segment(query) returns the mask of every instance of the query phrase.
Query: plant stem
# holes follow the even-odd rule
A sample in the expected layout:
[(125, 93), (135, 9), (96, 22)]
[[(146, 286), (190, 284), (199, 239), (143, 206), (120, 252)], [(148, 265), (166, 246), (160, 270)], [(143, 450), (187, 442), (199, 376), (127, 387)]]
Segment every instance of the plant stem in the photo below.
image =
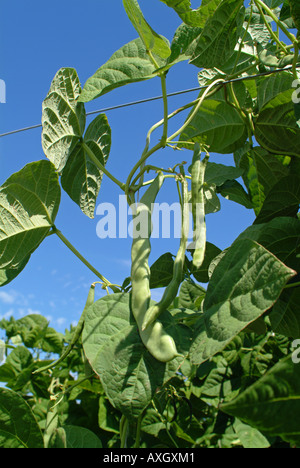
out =
[(123, 415), (122, 415), (120, 423), (120, 448), (126, 448), (127, 437), (128, 425), (128, 419)]
[(143, 416), (143, 414), (138, 418), (137, 423), (136, 436), (135, 441), (134, 448), (139, 448), (140, 444), (141, 429), (141, 425)]
[[(259, 10), (265, 24), (272, 38), (283, 52), (287, 55), (288, 53), (288, 51), (284, 45), (279, 39), (279, 37), (275, 34), (270, 25), (265, 17), (263, 10), (260, 4), (255, 1), (257, 6)], [(279, 26), (278, 23), (277, 26)]]
[(295, 79), (298, 79), (297, 67), (298, 63), (299, 47), (298, 43), (295, 42), (294, 45), (294, 52), (293, 69), (292, 67), (293, 74)]
[(56, 234), (66, 247), (68, 247), (75, 256), (91, 271), (99, 278), (101, 279), (106, 286), (111, 288), (115, 293), (120, 292), (120, 290), (113, 285), (99, 272), (84, 258), (62, 233), (61, 231), (56, 228), (56, 225), (51, 228), (53, 229), (53, 233)]
[[(260, 7), (263, 8), (281, 30), (288, 38), (294, 45), (296, 41), (296, 37), (291, 33), (288, 30), (285, 26), (276, 16), (273, 12), (265, 3), (260, 0), (254, 0), (254, 1), (256, 5), (260, 10)], [(264, 19), (264, 14), (263, 17)]]
[(250, 9), (250, 13), (246, 28), (242, 38), (241, 39), (241, 40), (238, 52), (233, 69), (233, 73), (235, 72), (238, 64), (238, 61), (240, 57), (242, 50), (244, 42), (244, 40), (248, 32), (248, 28), (249, 29), (253, 14), (253, 5), (251, 2)]
[(300, 282), (294, 282), (296, 283), (291, 283), (286, 285), (284, 288), (285, 289), (291, 288), (298, 287), (300, 286)]
[(112, 175), (100, 162), (96, 157), (93, 152), (86, 143), (83, 142), (82, 145), (84, 150), (95, 165), (106, 175), (116, 184), (124, 191), (125, 189), (125, 184), (121, 182)]
[(162, 93), (163, 97), (164, 109), (164, 117), (163, 122), (164, 120), (163, 126), (164, 124), (162, 140), (161, 141), (164, 148), (166, 145), (168, 133), (168, 102), (167, 98), (166, 79), (166, 75), (167, 74), (163, 73), (160, 78), (161, 78)]
[(190, 123), (198, 112), (204, 100), (207, 96), (213, 87), (215, 87), (218, 83), (222, 83), (226, 80), (220, 78), (216, 80), (212, 83), (207, 88), (202, 95), (197, 101), (198, 101), (194, 109), (191, 113), (187, 120), (185, 121), (184, 125), (171, 136), (168, 138), (167, 142), (169, 143), (175, 138), (182, 133), (185, 129)]

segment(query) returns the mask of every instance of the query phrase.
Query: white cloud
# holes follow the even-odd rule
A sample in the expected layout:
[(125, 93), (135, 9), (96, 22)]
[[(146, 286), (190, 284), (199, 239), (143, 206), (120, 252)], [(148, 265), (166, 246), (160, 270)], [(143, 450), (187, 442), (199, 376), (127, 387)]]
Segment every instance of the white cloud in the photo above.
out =
[(1, 301), (5, 304), (12, 304), (14, 303), (16, 298), (14, 293), (9, 293), (2, 291), (0, 291), (0, 301)]
[(66, 318), (62, 317), (59, 318), (54, 321), (56, 322), (58, 326), (63, 326), (66, 322)]
[(34, 310), (30, 308), (28, 308), (27, 311), (28, 314), (36, 314), (41, 315), (41, 312), (38, 310)]

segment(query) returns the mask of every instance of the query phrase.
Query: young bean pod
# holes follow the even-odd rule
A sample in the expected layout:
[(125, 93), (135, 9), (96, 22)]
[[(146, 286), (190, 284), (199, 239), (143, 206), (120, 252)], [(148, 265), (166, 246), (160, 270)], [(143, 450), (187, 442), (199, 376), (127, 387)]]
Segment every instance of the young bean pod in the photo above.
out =
[(48, 365), (33, 372), (35, 374), (45, 371), (52, 368), (56, 366), (66, 358), (70, 353), (76, 344), (83, 330), (85, 317), (85, 313), (88, 307), (94, 303), (95, 297), (95, 284), (93, 283), (90, 288), (85, 306), (81, 316), (76, 327), (72, 338), (69, 344), (59, 359)]
[(193, 244), (194, 242), (193, 264), (195, 268), (199, 269), (203, 262), (205, 254), (206, 244), (206, 232), (205, 211), (204, 182), (205, 172), (208, 160), (208, 156), (205, 156), (201, 162), (201, 152), (200, 145), (196, 143), (193, 158), (191, 172), (191, 197), (193, 221)]
[(149, 307), (151, 298), (150, 285), (150, 270), (148, 261), (151, 250), (150, 238), (152, 230), (152, 224), (151, 220), (152, 210), (152, 206), (163, 183), (165, 177), (160, 172), (156, 178), (147, 190), (141, 199), (133, 214), (133, 224), (136, 229), (138, 224), (147, 223), (147, 229), (144, 237), (139, 236), (134, 231), (131, 253), (132, 264), (131, 271), (131, 281), (132, 285), (131, 298), (131, 309), (138, 326), (140, 336), (145, 346), (152, 355), (158, 360), (162, 362), (167, 362), (179, 355), (177, 351), (175, 343), (172, 337), (166, 333), (161, 322), (156, 322), (143, 331), (142, 326), (145, 314)]
[(168, 285), (165, 290), (161, 300), (157, 303), (149, 308), (146, 313), (142, 325), (142, 330), (146, 330), (151, 324), (153, 324), (163, 311), (167, 310), (177, 296), (178, 290), (181, 283), (184, 268), (185, 258), (189, 229), (189, 217), (188, 194), (188, 185), (186, 180), (183, 176), (182, 185), (182, 215), (181, 236), (180, 245), (174, 263), (172, 280)]

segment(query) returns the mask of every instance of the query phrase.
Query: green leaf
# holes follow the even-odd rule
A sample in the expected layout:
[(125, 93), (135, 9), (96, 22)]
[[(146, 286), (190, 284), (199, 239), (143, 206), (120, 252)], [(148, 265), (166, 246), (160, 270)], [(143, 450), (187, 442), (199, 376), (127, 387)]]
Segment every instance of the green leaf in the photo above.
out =
[(112, 407), (110, 403), (107, 398), (102, 394), (99, 399), (98, 423), (100, 428), (105, 431), (114, 433), (119, 434), (120, 430), (120, 426), (118, 414)]
[(208, 68), (221, 67), (230, 58), (237, 43), (239, 31), (242, 25), (244, 17), (244, 13), (243, 0), (223, 0), (218, 7), (212, 16), (209, 17), (200, 36), (198, 44), (190, 63), (200, 68)]
[(260, 13), (257, 7), (251, 4), (251, 9), (249, 6), (246, 10), (245, 20), (248, 25), (249, 19), (250, 21), (248, 31), (252, 39), (253, 46), (255, 41), (256, 42), (264, 47), (268, 45), (271, 37), (270, 33), (265, 23), (264, 19)]
[(0, 287), (4, 286), (8, 284), (16, 278), (23, 270), (26, 266), (31, 256), (27, 256), (16, 268), (11, 268), (1, 269), (0, 272)]
[(294, 109), (294, 105), (292, 99), (293, 89), (289, 89), (279, 94), (262, 107), (255, 122), (255, 137), (260, 145), (261, 146), (270, 152), (283, 155), (300, 156), (299, 145), (300, 133), (300, 129), (297, 124)]
[(253, 205), (249, 196), (240, 183), (235, 180), (225, 182), (220, 188), (219, 186), (217, 192), (221, 194), (225, 199), (233, 201), (243, 206), (248, 209), (253, 209)]
[(171, 45), (171, 54), (168, 59), (168, 64), (173, 64), (185, 60), (189, 60), (193, 54), (196, 46), (198, 38), (202, 30), (201, 28), (196, 27), (192, 27), (182, 23), (175, 32)]
[[(157, 388), (163, 385), (171, 378), (182, 363), (182, 358), (176, 358), (166, 364), (158, 361), (152, 357), (141, 341), (136, 323), (131, 315), (129, 303), (129, 294), (115, 294), (101, 298), (87, 310), (82, 340), (85, 353), (93, 369), (99, 376), (106, 394), (113, 406), (129, 418), (137, 418), (149, 404), (154, 395)], [(190, 333), (187, 327), (175, 323), (171, 315), (166, 311), (161, 318), (167, 332), (172, 335), (176, 343), (178, 352), (187, 353), (190, 343)]]
[(220, 359), (216, 368), (212, 369), (201, 388), (201, 393), (200, 397), (202, 401), (217, 408), (221, 400), (223, 401), (228, 399), (232, 399), (237, 393), (239, 386), (240, 385), (236, 385), (238, 378), (233, 376), (233, 373), (224, 359)]
[(12, 366), (17, 373), (19, 373), (23, 370), (30, 366), (33, 362), (33, 360), (32, 356), (30, 352), (26, 347), (22, 346), (18, 346), (9, 354), (7, 358), (6, 363)]
[(170, 48), (165, 40), (152, 29), (145, 19), (137, 1), (138, 0), (123, 0), (123, 4), (128, 17), (142, 40), (147, 50), (147, 51), (151, 51), (156, 54), (160, 57), (164, 59), (168, 58), (170, 56), (171, 52)]
[(286, 266), (265, 248), (250, 239), (243, 239), (235, 242), (222, 257), (213, 272), (207, 291), (203, 306), (204, 314), (200, 317), (194, 336), (190, 353), (192, 362), (196, 364), (200, 364), (221, 350), (239, 333), (250, 323), (259, 317), (275, 303), (287, 281), (295, 275), (295, 271)]
[(12, 319), (12, 321), (7, 323), (6, 330), (7, 336), (10, 338), (19, 335), (25, 345), (30, 348), (39, 348), (46, 352), (60, 353), (63, 346), (63, 335), (52, 328), (48, 326), (48, 320), (43, 316), (39, 314), (30, 314), (17, 320)]
[(244, 170), (243, 179), (251, 197), (252, 204), (256, 215), (258, 215), (268, 194), (274, 185), (282, 178), (288, 175), (288, 168), (284, 166), (276, 157), (264, 149), (259, 147), (255, 147), (244, 153), (239, 158), (238, 151), (235, 156), (236, 160), (239, 159), (238, 163), (239, 167)]
[(0, 188), (0, 209), (1, 213), (0, 226), (0, 269), (10, 270), (17, 269), (17, 273), (23, 269), (30, 256), (37, 248), (47, 235), (54, 223), (58, 210), (60, 202), (60, 189), (58, 181), (58, 176), (53, 165), (48, 161), (42, 161), (34, 162), (27, 165), (18, 172), (12, 175)]
[(50, 89), (42, 105), (42, 146), (46, 156), (55, 166), (59, 172), (63, 169), (70, 155), (76, 146), (84, 131), (86, 119), (85, 109), (83, 104), (78, 102), (78, 98), (81, 92), (80, 82), (76, 71), (72, 68), (62, 68), (56, 74), (51, 84)]
[(291, 90), (294, 79), (292, 74), (288, 72), (283, 71), (283, 72), (262, 78), (258, 81), (257, 88), (257, 99), (258, 109), (260, 110), (272, 100), (280, 94), (285, 92)]
[(282, 6), (280, 13), (279, 19), (283, 22), (285, 23), (288, 28), (293, 29), (295, 28), (295, 25), (293, 20), (291, 16), (291, 11), (290, 7), (289, 0), (285, 0)]
[(101, 185), (103, 174), (101, 170), (89, 156), (85, 150), (84, 145), (88, 146), (101, 166), (105, 166), (109, 155), (111, 144), (111, 131), (105, 114), (100, 114), (91, 122), (83, 136), (85, 125), (85, 115), (84, 104), (77, 102), (81, 91), (79, 79), (75, 70), (68, 68), (62, 68), (56, 75), (53, 80), (48, 94), (43, 104), (43, 124), (42, 141), (45, 154), (60, 172), (62, 187), (74, 202), (78, 204), (82, 212), (90, 218), (94, 218), (95, 205)]
[(86, 428), (78, 426), (68, 425), (64, 425), (63, 430), (65, 431), (67, 444), (67, 448), (103, 448), (100, 439), (90, 430)]
[(202, 286), (195, 283), (190, 280), (185, 280), (182, 284), (180, 288), (178, 302), (178, 307), (193, 310), (198, 309), (195, 305), (196, 300), (200, 297), (204, 299), (206, 291)]
[(297, 37), (299, 40), (300, 34), (300, 9), (299, 2), (296, 0), (289, 0), (289, 1), (291, 12), (292, 17), (295, 25), (298, 31)]
[(298, 214), (300, 199), (300, 178), (293, 175), (285, 176), (277, 182), (268, 193), (261, 209), (255, 221), (255, 224), (265, 223), (276, 217), (280, 217), (289, 216), (294, 217)]
[(236, 419), (233, 425), (235, 431), (244, 448), (248, 449), (252, 449), (257, 448), (255, 449), (270, 448), (270, 443), (266, 437), (260, 432), (256, 429), (248, 425), (241, 422), (240, 420)]
[(0, 446), (3, 448), (43, 448), (43, 438), (39, 427), (29, 406), (23, 398), (18, 394), (8, 389), (0, 388)]
[(227, 166), (222, 164), (218, 164), (209, 162), (206, 169), (205, 174), (205, 181), (209, 184), (214, 184), (217, 186), (223, 185), (226, 181), (233, 180), (240, 177), (243, 173), (242, 169), (231, 166)]
[(12, 380), (16, 377), (16, 373), (13, 367), (10, 365), (6, 363), (5, 363), (1, 366), (0, 367), (0, 382), (6, 382), (6, 383)]
[(291, 443), (299, 444), (300, 438), (299, 418), (300, 416), (300, 377), (298, 364), (294, 363), (291, 354), (280, 361), (256, 382), (243, 392), (234, 400), (221, 406), (221, 410), (240, 419), (251, 426), (268, 435), (278, 435), (284, 440)]
[(86, 131), (83, 140), (81, 140), (70, 154), (67, 162), (61, 174), (61, 181), (63, 189), (67, 192), (70, 197), (80, 208), (82, 212), (90, 218), (94, 218), (95, 206), (100, 189), (103, 176), (103, 172), (95, 164), (90, 158), (84, 148), (82, 143), (87, 145), (101, 165), (105, 166), (109, 156), (111, 145), (111, 130), (107, 118), (104, 114), (100, 114), (91, 122)]
[[(208, 269), (210, 264), (216, 256), (217, 257), (221, 252), (221, 251), (218, 247), (211, 243), (207, 242), (206, 244), (205, 255), (204, 260), (200, 268), (201, 269), (195, 270), (192, 264), (192, 261), (189, 267), (191, 272), (197, 281), (201, 283), (207, 283), (209, 280), (208, 273)], [(188, 250), (191, 252), (189, 253), (193, 254), (193, 250)], [(189, 245), (188, 248), (189, 249)]]
[(208, 19), (214, 12), (222, 0), (202, 0), (201, 5), (198, 9), (191, 9), (191, 0), (160, 0), (168, 6), (173, 8), (183, 21), (188, 25), (194, 27), (203, 27)]
[(168, 252), (161, 256), (151, 265), (150, 270), (150, 289), (160, 288), (165, 287), (169, 284), (172, 279), (173, 275), (174, 259), (173, 255)]
[[(87, 80), (78, 101), (84, 102), (88, 102), (119, 87), (132, 83), (150, 79), (157, 76), (158, 72), (148, 56), (147, 52), (142, 40), (139, 38), (130, 42), (114, 53), (108, 61), (98, 69), (94, 75)], [(165, 65), (165, 61), (162, 61), (159, 57), (155, 56), (158, 62), (159, 66)]]
[[(205, 99), (199, 111), (187, 127), (180, 136), (180, 142), (188, 141), (208, 145), (211, 152), (225, 154), (229, 154), (235, 151), (243, 145), (247, 138), (247, 130), (245, 124), (236, 109), (225, 102), (212, 99)], [(191, 146), (180, 143), (182, 147)]]
[(271, 312), (269, 316), (270, 318), (272, 328), (275, 332), (280, 334), (291, 338), (296, 339), (300, 338), (300, 288), (298, 287), (296, 288), (288, 289), (283, 292), (280, 297), (276, 303), (273, 307)]
[(237, 239), (238, 240), (245, 239), (246, 238), (254, 240), (271, 252), (286, 265), (295, 270), (300, 271), (300, 247), (299, 243), (300, 231), (300, 222), (297, 218), (285, 217), (278, 217), (280, 218), (275, 218), (268, 222), (263, 224), (255, 224), (247, 228)]

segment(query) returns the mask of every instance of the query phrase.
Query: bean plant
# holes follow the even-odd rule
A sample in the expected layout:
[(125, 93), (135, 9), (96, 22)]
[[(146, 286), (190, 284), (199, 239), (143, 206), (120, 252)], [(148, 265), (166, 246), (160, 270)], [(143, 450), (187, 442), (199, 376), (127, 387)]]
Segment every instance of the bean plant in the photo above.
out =
[[(202, 0), (198, 9), (192, 9), (190, 0), (160, 0), (171, 14), (177, 14), (182, 23), (169, 40), (151, 28), (136, 0), (122, 0), (115, 8), (124, 8), (138, 37), (120, 48), (82, 85), (75, 69), (65, 67), (56, 72), (42, 106), (42, 147), (46, 158), (29, 163), (0, 186), (0, 286), (5, 286), (21, 273), (40, 244), (55, 235), (93, 273), (94, 279), (79, 323), (62, 334), (51, 328), (44, 316), (31, 314), (20, 319), (0, 320), (5, 337), (1, 342), (0, 391), (0, 446), (7, 448), (241, 448), (298, 447), (300, 442), (300, 372), (298, 352), (300, 341), (300, 222), (298, 213), (300, 198), (300, 73), (299, 69), (300, 9), (298, 0)], [(125, 196), (132, 211), (134, 232), (131, 253), (131, 275), (120, 285), (105, 276), (105, 265), (91, 265), (55, 224), (63, 189), (86, 217), (93, 218), (103, 177)], [(85, 104), (121, 87), (150, 79), (161, 81), (162, 115), (145, 136), (145, 146), (122, 181), (106, 168), (111, 146), (111, 129), (106, 115), (101, 113), (86, 127)], [(181, 207), (181, 235), (178, 252), (166, 252), (150, 264), (153, 203), (160, 197), (162, 184), (168, 184), (170, 194)], [(219, 210), (221, 196), (254, 212), (255, 221), (223, 251), (207, 239), (206, 218)], [(167, 72), (183, 60), (190, 64), (199, 80), (199, 96), (176, 110), (169, 109)], [(163, 149), (174, 148), (172, 167), (164, 167)], [(155, 302), (151, 296), (156, 288), (162, 288), (161, 300)], [(224, 165), (214, 162), (214, 154), (224, 155)], [(96, 288), (103, 288), (103, 296), (95, 301)], [(233, 155), (234, 165), (225, 164), (227, 154)], [(176, 118), (179, 127), (172, 133), (169, 128)], [(187, 241), (192, 223), (193, 242)]]

